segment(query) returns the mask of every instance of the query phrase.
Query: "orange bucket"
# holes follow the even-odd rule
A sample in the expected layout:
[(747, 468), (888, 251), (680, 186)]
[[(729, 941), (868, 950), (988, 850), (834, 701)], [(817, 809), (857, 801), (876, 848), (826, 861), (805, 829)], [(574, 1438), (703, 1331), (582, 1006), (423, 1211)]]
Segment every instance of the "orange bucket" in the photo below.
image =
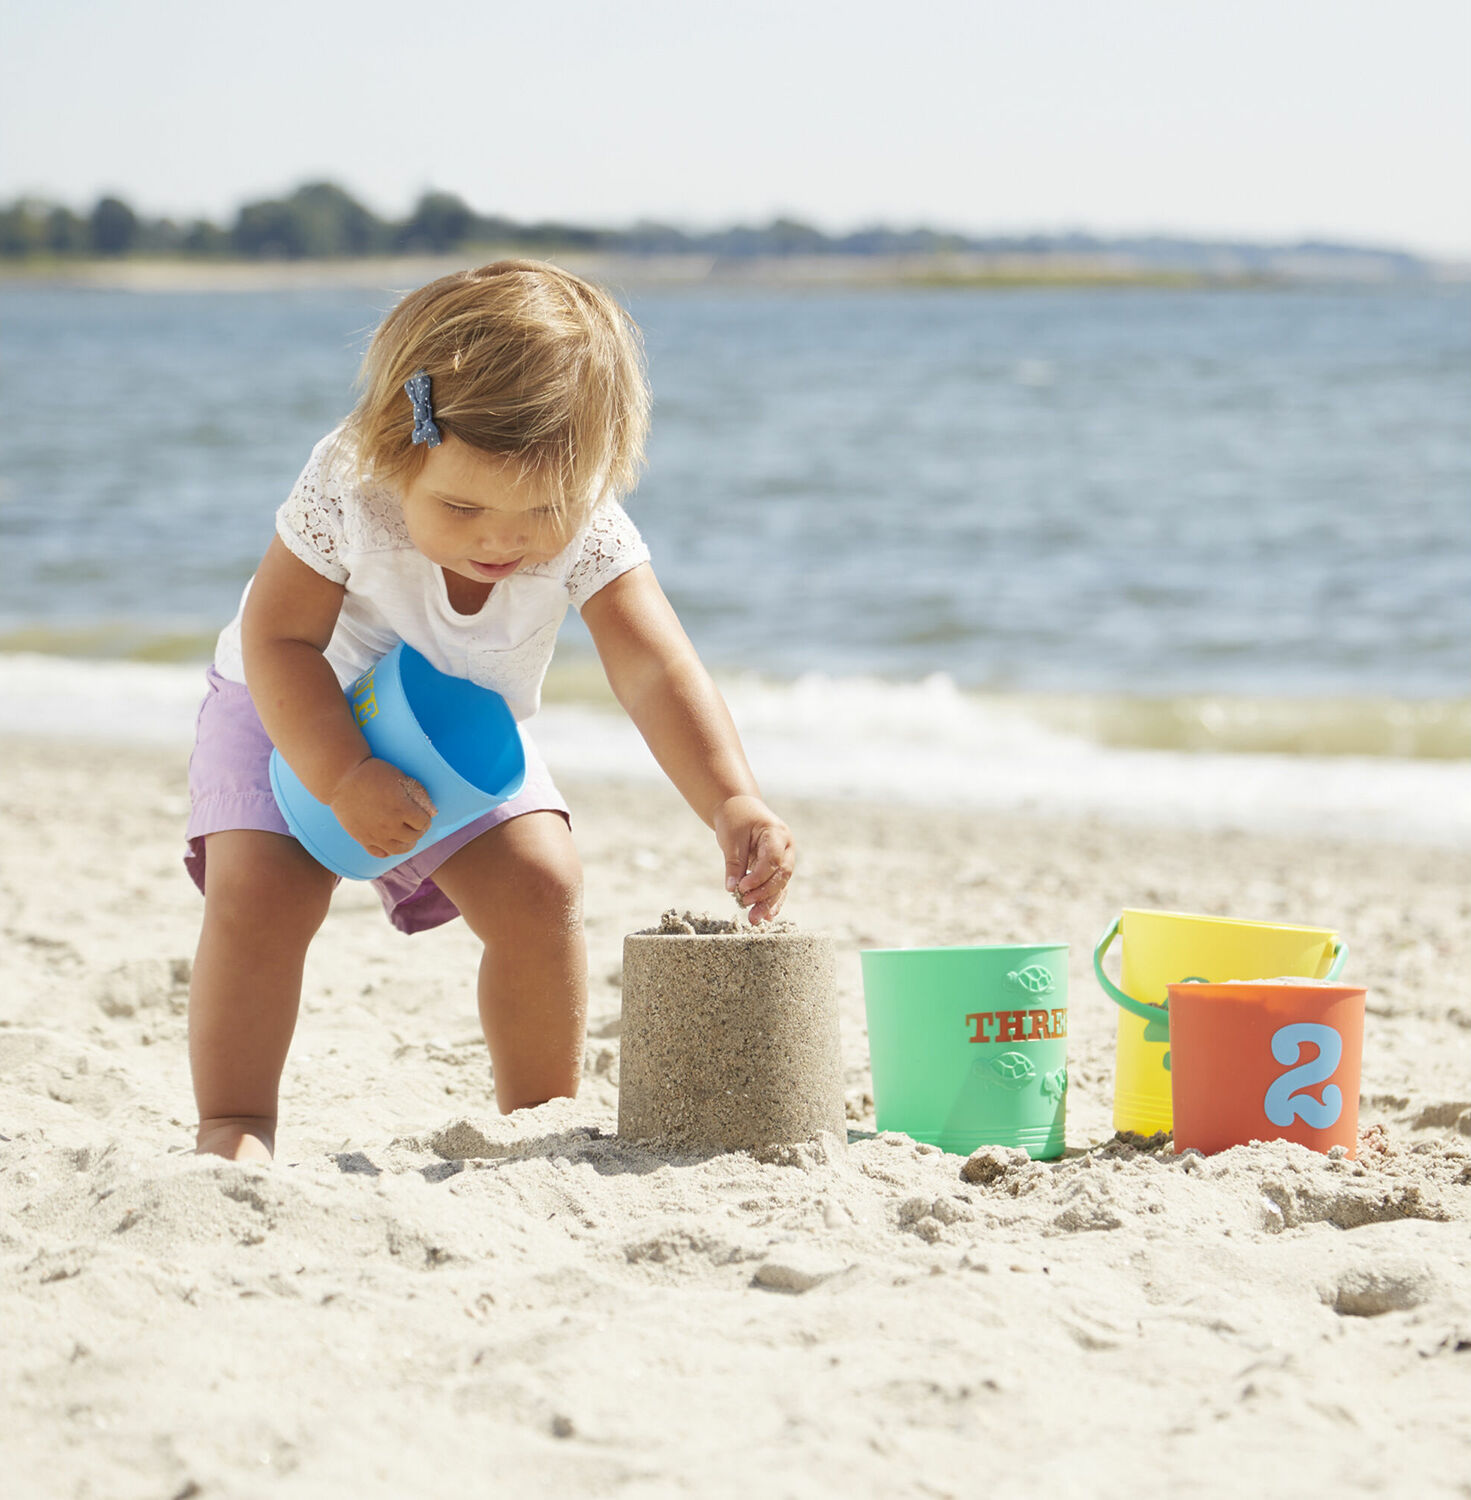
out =
[(1355, 1155), (1366, 991), (1329, 982), (1289, 978), (1218, 983), (1186, 982), (1168, 985), (1169, 1038), (1175, 1152), (1193, 1149), (1209, 1154), (1257, 1140), (1289, 1140), (1322, 1152), (1341, 1145), (1350, 1158)]

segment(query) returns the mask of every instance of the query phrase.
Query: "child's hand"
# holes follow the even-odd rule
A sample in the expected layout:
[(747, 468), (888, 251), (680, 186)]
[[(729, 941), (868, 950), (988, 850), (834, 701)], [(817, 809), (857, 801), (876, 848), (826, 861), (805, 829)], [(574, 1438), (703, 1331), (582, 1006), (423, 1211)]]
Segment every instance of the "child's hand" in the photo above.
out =
[(774, 918), (780, 909), (795, 866), (795, 844), (789, 828), (757, 797), (743, 794), (729, 799), (716, 810), (713, 820), (715, 834), (726, 858), (726, 887), (743, 907), (748, 907), (752, 925)]
[(423, 787), (390, 763), (376, 758), (363, 761), (338, 784), (330, 805), (345, 830), (374, 857), (384, 858), (410, 850), (428, 827), (436, 810)]

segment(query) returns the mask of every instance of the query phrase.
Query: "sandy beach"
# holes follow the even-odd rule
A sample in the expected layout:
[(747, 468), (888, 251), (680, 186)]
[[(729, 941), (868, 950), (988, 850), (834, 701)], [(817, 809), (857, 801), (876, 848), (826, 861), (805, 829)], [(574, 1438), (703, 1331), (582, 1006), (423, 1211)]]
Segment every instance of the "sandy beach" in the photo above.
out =
[[(586, 869), (592, 1012), (581, 1096), (502, 1118), (471, 1001), (474, 941), (460, 925), (410, 941), (388, 928), (369, 889), (345, 886), (311, 957), (302, 1016), (285, 1083), (279, 1161), (271, 1170), (194, 1159), (184, 999), (201, 903), (179, 865), (184, 758), (173, 750), (10, 739), (4, 746), (6, 940), (0, 960), (0, 1451), (14, 1497), (391, 1497), (477, 1494), (883, 1496), (1353, 1493), (1466, 1496), (1471, 1469), (1471, 1000), (1471, 860), (1457, 850), (1400, 848), (842, 802), (781, 802), (802, 843), (801, 874), (786, 915), (836, 943), (849, 1137), (768, 1153), (673, 1157), (616, 1139), (621, 939), (672, 905), (725, 909), (713, 840), (667, 787), (582, 780), (567, 785)], [(1176, 1159), (1165, 1145), (1114, 1140), (1110, 1121), (1113, 1015), (1088, 972), (1091, 940), (1125, 903), (1339, 925), (1354, 946), (1350, 976), (1370, 989), (1358, 1162), (1277, 1144)], [(1072, 944), (1068, 1154), (1057, 1163), (1002, 1162), (989, 1181), (966, 1181), (963, 1158), (874, 1130), (858, 954), (866, 946), (1024, 940)]]
[[(620, 289), (677, 288), (708, 284), (730, 287), (863, 288), (871, 289), (961, 287), (1005, 289), (1019, 287), (1221, 287), (1284, 284), (1296, 273), (1310, 279), (1343, 271), (1283, 252), (1281, 270), (1254, 273), (1228, 256), (1210, 269), (1149, 266), (1122, 254), (944, 252), (901, 254), (790, 254), (723, 257), (697, 252), (652, 255), (554, 248), (536, 253), (579, 274)], [(230, 293), (276, 290), (409, 288), (471, 265), (528, 255), (524, 246), (468, 246), (456, 254), (295, 260), (224, 260), (148, 257), (0, 264), (0, 281), (23, 286), (62, 286), (124, 292)], [(1365, 272), (1354, 265), (1349, 279), (1381, 280), (1377, 267)], [(1455, 266), (1434, 269), (1438, 279), (1455, 280)]]

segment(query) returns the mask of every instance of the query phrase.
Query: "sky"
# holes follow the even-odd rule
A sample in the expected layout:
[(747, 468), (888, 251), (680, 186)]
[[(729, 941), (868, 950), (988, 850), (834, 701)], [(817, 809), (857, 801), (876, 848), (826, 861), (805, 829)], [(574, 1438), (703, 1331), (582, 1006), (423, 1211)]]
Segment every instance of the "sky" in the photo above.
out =
[(242, 201), (282, 194), (305, 180), (336, 180), (385, 217), (400, 215), (428, 188), (454, 191), (480, 212), (614, 226), (652, 218), (697, 229), (791, 214), (833, 232), (878, 223), (980, 232), (1158, 232), (1277, 241), (1324, 237), (1471, 258), (1471, 4), (1461, 0), (916, 0), (570, 0), (507, 4), (494, 0), (263, 0), (206, 6), (193, 0), (20, 0), (0, 8), (0, 202), (30, 192), (80, 208), (113, 191), (147, 215), (231, 217)]

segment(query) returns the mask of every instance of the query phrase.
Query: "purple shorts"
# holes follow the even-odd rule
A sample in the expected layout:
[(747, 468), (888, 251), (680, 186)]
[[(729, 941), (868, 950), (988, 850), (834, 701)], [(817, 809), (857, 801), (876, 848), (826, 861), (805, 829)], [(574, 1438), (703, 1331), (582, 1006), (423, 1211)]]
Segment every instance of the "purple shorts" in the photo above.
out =
[[(186, 831), (185, 867), (202, 893), (205, 889), (206, 835), (231, 830), (259, 830), (290, 836), (290, 831), (276, 803), (269, 781), (269, 759), (273, 748), (246, 686), (223, 678), (211, 668), (207, 671), (208, 689), (198, 715), (195, 745), (189, 761), (190, 814)], [(570, 813), (534, 743), (522, 732), (527, 769), (523, 786), (515, 797), (372, 881), (394, 926), (408, 933), (423, 931), (454, 919), (460, 911), (430, 877), (442, 862), (481, 833), (521, 815), (536, 811), (556, 811), (570, 820)]]

